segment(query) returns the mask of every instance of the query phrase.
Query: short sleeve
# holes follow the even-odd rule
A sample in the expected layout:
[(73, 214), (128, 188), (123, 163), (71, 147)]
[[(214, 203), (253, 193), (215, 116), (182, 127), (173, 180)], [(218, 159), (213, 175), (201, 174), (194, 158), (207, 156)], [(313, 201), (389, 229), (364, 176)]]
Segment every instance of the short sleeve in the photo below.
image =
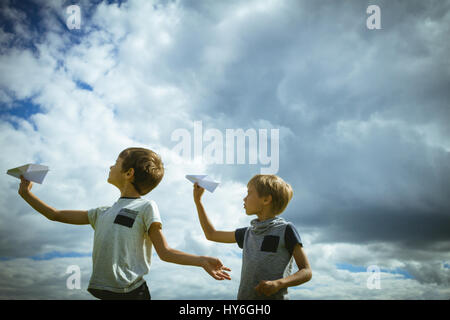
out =
[(95, 227), (98, 215), (99, 215), (99, 213), (103, 212), (109, 209), (111, 207), (104, 206), (102, 207), (95, 208), (88, 210), (88, 219), (90, 224), (95, 231)]
[(286, 225), (285, 236), (285, 245), (290, 254), (292, 255), (294, 248), (297, 243), (301, 245), (303, 247), (300, 235), (299, 234), (295, 227), (290, 223)]
[(243, 248), (244, 238), (246, 231), (248, 228), (246, 227), (244, 228), (242, 228), (236, 229), (235, 234), (235, 238), (238, 245), (241, 249)]
[(148, 205), (144, 211), (143, 215), (144, 227), (145, 225), (145, 230), (147, 233), (152, 223), (157, 222), (158, 222), (162, 223), (158, 207), (155, 201), (151, 200), (150, 200)]

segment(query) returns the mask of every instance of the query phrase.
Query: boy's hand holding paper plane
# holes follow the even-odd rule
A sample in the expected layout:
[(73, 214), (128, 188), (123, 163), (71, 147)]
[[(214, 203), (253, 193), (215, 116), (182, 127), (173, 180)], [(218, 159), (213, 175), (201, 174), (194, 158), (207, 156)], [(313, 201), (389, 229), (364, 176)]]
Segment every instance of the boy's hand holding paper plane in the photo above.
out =
[(22, 166), (7, 170), (7, 174), (15, 177), (20, 179), (21, 174), (26, 180), (27, 180), (41, 184), (49, 170), (50, 169), (46, 166), (37, 164), (27, 164)]
[(212, 193), (217, 187), (220, 183), (220, 182), (215, 181), (210, 178), (206, 175), (186, 175), (186, 178), (193, 183), (198, 183), (199, 186), (207, 190)]

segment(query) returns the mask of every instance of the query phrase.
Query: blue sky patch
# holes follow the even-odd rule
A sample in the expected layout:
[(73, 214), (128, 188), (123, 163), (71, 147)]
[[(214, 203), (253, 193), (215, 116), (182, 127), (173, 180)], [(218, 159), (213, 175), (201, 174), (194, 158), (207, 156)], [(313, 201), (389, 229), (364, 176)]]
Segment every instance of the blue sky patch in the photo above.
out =
[(337, 269), (345, 270), (356, 273), (361, 272), (366, 272), (367, 268), (362, 266), (355, 266), (350, 264), (344, 263), (340, 263), (336, 264)]
[(3, 103), (0, 104), (0, 116), (6, 114), (11, 115), (28, 120), (29, 120), (32, 115), (38, 113), (42, 111), (39, 104), (32, 103), (32, 98), (26, 98), (28, 99), (18, 100), (14, 101), (13, 106), (7, 106)]
[(78, 88), (80, 88), (84, 90), (93, 91), (93, 88), (88, 84), (84, 82), (79, 80), (75, 80), (75, 82)]
[(38, 129), (33, 121), (31, 121), (31, 117), (35, 114), (43, 112), (40, 105), (32, 102), (34, 96), (26, 99), (20, 100), (15, 100), (12, 106), (4, 103), (0, 103), (0, 119), (3, 119), (10, 123), (16, 130), (19, 129), (18, 123), (11, 118), (11, 116), (17, 117), (25, 120), (30, 122), (33, 126), (35, 131)]
[[(92, 256), (92, 252), (82, 253), (84, 252), (68, 252), (52, 251), (47, 253), (36, 255), (27, 258), (33, 259), (31, 260), (37, 261), (50, 260), (58, 258), (75, 258), (86, 257), (90, 257)], [(0, 261), (8, 261), (19, 258), (21, 257), (0, 257)]]
[[(351, 272), (356, 273), (363, 272), (367, 272), (367, 267), (361, 266), (356, 266), (351, 264), (345, 263), (337, 263), (336, 265), (337, 269), (350, 271)], [(402, 275), (405, 279), (413, 279), (413, 276), (405, 270), (399, 268), (393, 269), (380, 268), (380, 271), (383, 272), (394, 274), (398, 274)]]
[(71, 258), (86, 257), (90, 257), (92, 256), (92, 252), (87, 253), (73, 252), (65, 252), (53, 251), (48, 253), (32, 256), (30, 257), (31, 259), (36, 261), (49, 260), (57, 258)]

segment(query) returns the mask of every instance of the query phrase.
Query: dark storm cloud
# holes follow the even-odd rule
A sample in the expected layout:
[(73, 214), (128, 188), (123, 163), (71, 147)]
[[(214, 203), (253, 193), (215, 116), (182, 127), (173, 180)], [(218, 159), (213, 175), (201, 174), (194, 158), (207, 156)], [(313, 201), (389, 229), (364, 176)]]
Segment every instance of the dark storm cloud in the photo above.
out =
[[(391, 116), (412, 119), (418, 121), (439, 119), (441, 115), (450, 116), (443, 104), (449, 97), (446, 89), (449, 80), (446, 55), (439, 52), (449, 52), (439, 45), (447, 46), (448, 20), (430, 20), (437, 24), (440, 31), (430, 35), (423, 29), (424, 19), (433, 17), (428, 11), (440, 11), (434, 7), (439, 4), (414, 11), (415, 3), (405, 2), (403, 7), (394, 6), (391, 10), (390, 3), (382, 5), (382, 19), (385, 11), (388, 16), (397, 16), (404, 24), (384, 22), (384, 30), (372, 31), (365, 28), (365, 8), (361, 2), (347, 2), (331, 1), (314, 9), (315, 2), (306, 1), (305, 8), (283, 9), (272, 14), (261, 14), (242, 22), (242, 28), (235, 26), (236, 40), (233, 44), (239, 58), (227, 67), (219, 87), (209, 87), (212, 99), (206, 107), (208, 114), (240, 114), (242, 123), (251, 119), (268, 118), (283, 125), (286, 120), (294, 128), (297, 121), (301, 121), (301, 114), (295, 111), (295, 104), (303, 103), (309, 111), (317, 113), (316, 125), (321, 126), (340, 119), (365, 118), (376, 112), (385, 112)], [(415, 16), (407, 19), (401, 17), (410, 15)]]
[(421, 247), (433, 246), (437, 242), (448, 242), (450, 238), (450, 198), (449, 194), (450, 160), (449, 153), (437, 148), (427, 146), (421, 140), (405, 141), (400, 135), (398, 128), (372, 130), (366, 138), (361, 138), (361, 145), (355, 145), (329, 137), (315, 140), (321, 145), (316, 152), (310, 142), (300, 147), (296, 159), (290, 159), (290, 167), (298, 166), (297, 170), (284, 172), (292, 178), (299, 191), (293, 202), (294, 208), (290, 217), (301, 225), (322, 229), (318, 241), (363, 243), (387, 241), (404, 246)]
[[(376, 1), (381, 8), (382, 30), (368, 30), (365, 25), (367, 15), (365, 10), (371, 1), (303, 1), (267, 12), (251, 14), (244, 20), (229, 25), (234, 40), (229, 42), (230, 34), (218, 34), (214, 43), (221, 50), (233, 49), (235, 56), (219, 75), (206, 71), (202, 76), (211, 80), (198, 120), (205, 118), (204, 126), (220, 128), (247, 128), (257, 119), (266, 119), (274, 125), (288, 128), (295, 134), (280, 142), (280, 174), (299, 188), (286, 216), (307, 227), (322, 228), (318, 241), (333, 241), (363, 243), (386, 241), (405, 246), (427, 246), (450, 240), (449, 152), (444, 149), (429, 145), (413, 128), (419, 125), (433, 125), (438, 133), (448, 141), (450, 112), (448, 107), (450, 82), (447, 39), (450, 23), (448, 16), (449, 3), (437, 1)], [(252, 166), (217, 166), (218, 171), (243, 182), (259, 169)], [(353, 138), (352, 142), (336, 138), (341, 124), (351, 124), (345, 128)], [(203, 7), (188, 7), (203, 13), (213, 10)], [(225, 7), (222, 23), (232, 18)], [(369, 126), (365, 135), (358, 123)], [(309, 197), (302, 199), (302, 190), (308, 191)], [(217, 22), (210, 21), (213, 35)], [(377, 125), (376, 119), (381, 119), (384, 124)]]

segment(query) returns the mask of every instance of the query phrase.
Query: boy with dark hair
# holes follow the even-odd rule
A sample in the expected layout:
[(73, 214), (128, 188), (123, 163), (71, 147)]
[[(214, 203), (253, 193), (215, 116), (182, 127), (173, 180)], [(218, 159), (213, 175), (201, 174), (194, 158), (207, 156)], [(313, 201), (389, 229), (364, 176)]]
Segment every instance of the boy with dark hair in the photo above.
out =
[(91, 294), (100, 299), (128, 299), (147, 300), (151, 298), (146, 282), (143, 276), (148, 273), (150, 267), (152, 248), (154, 246), (159, 257), (164, 261), (173, 263), (203, 267), (216, 280), (231, 279), (227, 273), (230, 269), (222, 265), (221, 261), (215, 258), (188, 254), (169, 247), (162, 232), (162, 224), (157, 205), (154, 201), (140, 198), (155, 188), (163, 178), (164, 172), (163, 164), (159, 156), (151, 150), (140, 148), (128, 148), (121, 152), (114, 165), (110, 167), (108, 182), (120, 189), (121, 197), (110, 207), (99, 207), (87, 211), (73, 210), (57, 210), (44, 203), (31, 192), (32, 183), (22, 177), (18, 193), (36, 210), (52, 221), (80, 225), (90, 224), (95, 231), (94, 235), (93, 258), (93, 270), (88, 289)]
[[(254, 215), (258, 217), (251, 221), (251, 226), (230, 231), (217, 231), (208, 218), (201, 202), (201, 198), (204, 189), (195, 184), (193, 194), (200, 222), (205, 235), (208, 240), (225, 243), (237, 243), (239, 247), (243, 249), (241, 279), (237, 298), (240, 300), (287, 299), (287, 287), (296, 286), (311, 280), (312, 272), (299, 235), (293, 224), (277, 216), (283, 212), (291, 199), (293, 194), (291, 186), (276, 175), (256, 175), (247, 184), (248, 192), (244, 200), (244, 207), (247, 215)], [(294, 258), (299, 270), (291, 275), (292, 258)]]

